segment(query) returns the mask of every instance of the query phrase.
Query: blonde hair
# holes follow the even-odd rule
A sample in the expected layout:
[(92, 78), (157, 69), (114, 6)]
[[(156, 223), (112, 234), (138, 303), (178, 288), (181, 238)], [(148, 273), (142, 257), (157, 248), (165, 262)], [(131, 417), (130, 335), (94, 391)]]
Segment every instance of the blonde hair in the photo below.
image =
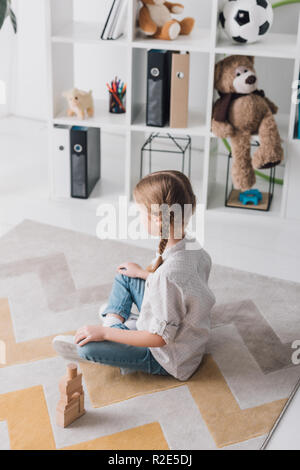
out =
[[(182, 173), (178, 171), (159, 171), (151, 174), (142, 179), (137, 185), (134, 190), (134, 197), (136, 202), (146, 207), (148, 214), (153, 214), (153, 205), (160, 207), (158, 215), (160, 219), (160, 241), (158, 249), (158, 255), (157, 259), (153, 265), (148, 266), (147, 271), (151, 272), (155, 272), (163, 262), (162, 256), (166, 248), (170, 231), (170, 225), (174, 225), (174, 213), (171, 209), (175, 206), (179, 207), (184, 215), (182, 222), (182, 229), (186, 225), (194, 212), (196, 207), (196, 199), (189, 179)], [(191, 207), (191, 212), (187, 215), (186, 207)], [(162, 210), (163, 205), (167, 210)]]

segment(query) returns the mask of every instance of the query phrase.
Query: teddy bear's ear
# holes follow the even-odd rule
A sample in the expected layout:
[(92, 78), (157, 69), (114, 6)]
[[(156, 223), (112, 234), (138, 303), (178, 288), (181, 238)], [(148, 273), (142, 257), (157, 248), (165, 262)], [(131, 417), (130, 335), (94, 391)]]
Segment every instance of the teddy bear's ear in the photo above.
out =
[(215, 66), (215, 70), (214, 79), (215, 88), (218, 88), (218, 84), (221, 78), (223, 69), (223, 61), (219, 61)]
[(247, 56), (247, 57), (250, 61), (252, 64), (253, 66), (255, 62), (255, 57), (253, 56)]

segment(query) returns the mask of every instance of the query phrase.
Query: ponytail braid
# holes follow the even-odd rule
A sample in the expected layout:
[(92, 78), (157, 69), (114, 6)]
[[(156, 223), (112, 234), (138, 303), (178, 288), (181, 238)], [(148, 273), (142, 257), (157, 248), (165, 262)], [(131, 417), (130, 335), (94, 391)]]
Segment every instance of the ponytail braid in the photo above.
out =
[[(134, 190), (134, 197), (136, 202), (142, 205), (146, 208), (148, 215), (152, 214), (153, 205), (158, 206), (160, 209), (155, 211), (155, 215), (159, 216), (160, 224), (160, 241), (156, 258), (151, 265), (146, 268), (148, 272), (153, 273), (163, 264), (163, 254), (167, 246), (170, 235), (170, 228), (174, 228), (175, 220), (174, 210), (171, 209), (175, 205), (180, 206), (184, 218), (182, 226), (183, 231), (195, 210), (196, 206), (196, 199), (189, 179), (181, 172), (170, 170), (166, 170), (150, 174), (142, 179), (136, 186)], [(190, 207), (189, 211), (186, 210), (186, 206)]]
[(161, 227), (160, 231), (161, 233), (160, 235), (161, 237), (158, 249), (157, 257), (154, 263), (147, 267), (146, 270), (151, 273), (154, 273), (163, 263), (163, 258), (162, 256), (167, 246), (170, 232), (170, 215), (169, 211), (162, 211), (161, 214)]

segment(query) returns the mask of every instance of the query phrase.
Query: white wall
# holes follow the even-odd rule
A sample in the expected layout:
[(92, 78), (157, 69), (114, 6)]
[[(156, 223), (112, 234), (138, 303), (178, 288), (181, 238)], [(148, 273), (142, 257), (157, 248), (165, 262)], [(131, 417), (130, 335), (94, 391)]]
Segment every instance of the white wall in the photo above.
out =
[[(14, 103), (13, 110), (15, 114), (38, 119), (46, 119), (47, 113), (47, 89), (45, 41), (44, 6), (44, 0), (15, 0), (17, 4), (16, 11), (19, 23), (19, 31), (17, 37), (16, 53), (17, 63), (13, 73), (16, 80), (14, 91)], [(86, 53), (86, 47), (77, 45), (75, 49), (75, 74), (76, 86), (88, 89), (93, 87), (96, 98), (105, 98), (106, 94), (105, 83), (109, 78), (117, 74), (126, 78), (126, 59), (122, 53), (122, 49), (118, 50), (112, 62), (109, 47), (102, 61), (98, 60), (96, 49), (93, 57), (88, 57)], [(105, 11), (105, 0), (74, 0), (74, 20), (79, 21), (99, 21), (99, 25), (104, 21)], [(263, 84), (269, 96), (273, 97), (283, 107), (282, 112), (288, 112), (289, 98), (287, 87), (278, 90), (277, 83), (285, 83), (287, 79), (285, 69), (280, 62), (271, 66), (272, 76), (277, 76), (276, 83), (264, 78)], [(275, 12), (274, 32), (279, 31), (296, 33), (299, 5), (280, 8)], [(182, 0), (186, 7), (186, 15), (196, 16), (198, 26), (208, 26), (210, 19), (210, 0)], [(0, 54), (8, 54), (5, 46), (10, 43), (11, 38), (0, 34)], [(203, 73), (203, 65), (199, 62), (199, 73)], [(9, 56), (4, 60), (9, 62)]]
[(47, 93), (46, 58), (45, 25), (44, 2), (40, 0), (16, 0), (16, 13), (18, 20), (18, 27), (16, 51), (16, 58), (17, 62), (14, 68), (14, 75), (15, 79), (14, 88), (13, 112), (17, 115), (24, 116), (34, 119), (39, 119), (43, 120), (47, 118)]

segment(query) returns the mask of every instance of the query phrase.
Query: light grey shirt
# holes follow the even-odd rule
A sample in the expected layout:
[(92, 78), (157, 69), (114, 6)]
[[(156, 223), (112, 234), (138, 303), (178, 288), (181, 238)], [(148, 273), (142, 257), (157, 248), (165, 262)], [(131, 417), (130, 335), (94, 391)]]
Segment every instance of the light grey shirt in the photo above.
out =
[(144, 297), (140, 313), (136, 325), (137, 329), (162, 336), (166, 343), (165, 347), (157, 348), (150, 348), (152, 355), (168, 373), (180, 380), (186, 380), (194, 373), (201, 363), (210, 334), (210, 312), (215, 302), (215, 298), (208, 285), (208, 281), (211, 268), (211, 259), (196, 241), (191, 242), (185, 238), (174, 246), (166, 250), (163, 256), (164, 262), (155, 273), (150, 274), (146, 282)]

